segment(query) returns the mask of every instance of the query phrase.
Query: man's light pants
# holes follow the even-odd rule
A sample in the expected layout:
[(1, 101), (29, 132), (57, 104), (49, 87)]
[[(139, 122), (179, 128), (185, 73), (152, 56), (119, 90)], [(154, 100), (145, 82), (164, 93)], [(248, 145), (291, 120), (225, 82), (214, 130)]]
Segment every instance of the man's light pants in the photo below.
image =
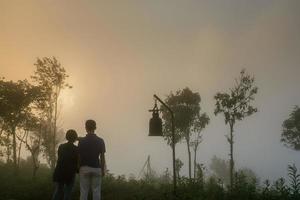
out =
[(93, 195), (93, 200), (100, 200), (101, 198), (101, 168), (94, 168), (86, 166), (82, 166), (80, 169), (79, 175), (80, 177), (80, 200), (86, 200), (88, 199), (88, 195), (90, 188), (91, 188)]

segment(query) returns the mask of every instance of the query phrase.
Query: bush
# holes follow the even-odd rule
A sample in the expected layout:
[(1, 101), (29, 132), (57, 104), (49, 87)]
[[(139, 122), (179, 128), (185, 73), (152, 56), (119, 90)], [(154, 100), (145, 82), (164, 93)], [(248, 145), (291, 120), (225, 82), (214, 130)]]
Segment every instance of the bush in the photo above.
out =
[[(290, 184), (289, 186), (283, 178), (277, 180), (272, 184), (269, 180), (265, 181), (263, 186), (259, 186), (255, 177), (250, 177), (241, 171), (235, 173), (235, 180), (232, 193), (225, 187), (221, 180), (214, 177), (208, 177), (205, 181), (201, 180), (190, 180), (182, 176), (178, 181), (177, 193), (176, 196), (178, 200), (273, 200), (277, 199), (284, 200), (292, 200), (299, 199), (298, 187), (299, 185), (299, 176), (295, 167), (289, 167)], [(19, 174), (16, 177), (13, 173), (13, 168), (11, 164), (0, 164), (0, 200), (30, 200), (51, 199), (54, 186), (52, 182), (52, 174), (50, 169), (42, 165), (38, 171), (36, 179), (32, 179), (32, 172), (31, 167), (22, 161)], [(137, 180), (132, 177), (128, 179), (123, 176), (115, 176), (112, 174), (107, 174), (104, 178), (102, 184), (102, 197), (106, 200), (171, 200), (173, 195), (173, 187), (172, 182), (167, 182), (160, 178), (155, 179), (155, 181)], [(75, 200), (79, 199), (79, 181), (77, 178), (73, 195)]]

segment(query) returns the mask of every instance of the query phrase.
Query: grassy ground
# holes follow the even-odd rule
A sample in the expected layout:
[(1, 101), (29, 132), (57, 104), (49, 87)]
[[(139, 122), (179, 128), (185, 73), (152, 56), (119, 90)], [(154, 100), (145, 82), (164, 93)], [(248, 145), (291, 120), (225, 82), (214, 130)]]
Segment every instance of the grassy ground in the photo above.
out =
[[(269, 183), (259, 187), (254, 180), (250, 180), (240, 175), (236, 177), (236, 182), (231, 193), (215, 178), (208, 178), (204, 181), (190, 181), (184, 178), (179, 181), (177, 193), (177, 199), (184, 200), (273, 200), (277, 199), (284, 200), (300, 200), (300, 197), (287, 185), (285, 181), (278, 181), (273, 183)], [(0, 200), (47, 200), (51, 198), (54, 186), (51, 180), (52, 174), (49, 168), (43, 167), (40, 168), (35, 179), (32, 179), (31, 167), (25, 165), (21, 167), (18, 175), (16, 177), (13, 173), (12, 167), (7, 165), (0, 165)], [(130, 180), (124, 178), (124, 176), (114, 176), (110, 174), (104, 178), (102, 185), (102, 200), (167, 200), (172, 199), (172, 184), (159, 179), (148, 181), (130, 179)], [(79, 199), (79, 189), (78, 176), (74, 190), (73, 199), (75, 200)]]

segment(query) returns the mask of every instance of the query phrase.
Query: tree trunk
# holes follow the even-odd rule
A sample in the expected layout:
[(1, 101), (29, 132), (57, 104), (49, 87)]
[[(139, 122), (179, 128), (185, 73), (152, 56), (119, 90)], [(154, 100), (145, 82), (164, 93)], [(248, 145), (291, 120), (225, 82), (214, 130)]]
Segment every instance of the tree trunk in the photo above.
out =
[(17, 149), (16, 145), (17, 147), (16, 140), (16, 128), (15, 125), (12, 129), (13, 141), (13, 158), (14, 172), (16, 176), (18, 170), (17, 167), (17, 151), (16, 147)]
[(56, 142), (57, 128), (56, 126), (57, 122), (57, 111), (58, 97), (59, 89), (60, 88), (56, 87), (55, 96), (55, 103), (54, 107), (55, 105), (54, 112), (54, 120), (53, 124), (54, 122), (53, 133), (53, 157), (52, 164), (51, 168), (54, 169), (56, 160), (56, 144), (57, 146)]
[(180, 175), (179, 170), (176, 170), (176, 174), (179, 181), (180, 179)]
[(11, 150), (10, 145), (10, 134), (8, 133), (7, 132), (6, 141), (7, 139), (6, 144), (6, 151), (7, 159), (6, 163), (9, 163), (10, 161)]
[(36, 178), (36, 174), (39, 167), (37, 158), (35, 157), (38, 156), (34, 151), (31, 151), (33, 166), (33, 171), (32, 178), (35, 179)]
[(47, 159), (49, 165), (52, 170), (54, 169), (54, 165), (53, 158), (55, 156), (54, 147), (54, 142), (52, 141), (53, 131), (52, 133), (53, 119), (53, 101), (51, 97), (50, 96), (48, 100), (49, 102), (49, 108), (47, 115), (48, 113), (47, 119), (48, 123), (46, 128), (47, 132), (45, 134), (46, 139), (47, 137), (48, 142), (46, 146), (48, 146), (46, 151)]
[(233, 142), (234, 144), (233, 139), (233, 123), (230, 123), (230, 137), (229, 141), (230, 145), (230, 189), (232, 192), (233, 186), (233, 180), (234, 182), (233, 177), (234, 167), (233, 152)]
[(1, 137), (3, 132), (3, 128), (1, 128), (0, 133), (0, 137)]
[(196, 179), (197, 169), (197, 152), (199, 144), (197, 140), (193, 149), (194, 151), (194, 179)]
[(197, 155), (197, 144), (195, 144), (194, 151), (194, 179), (196, 179), (197, 167), (196, 169), (197, 159), (196, 161)]
[(39, 169), (39, 164), (40, 164), (38, 159), (40, 152), (41, 139), (42, 129), (42, 125), (40, 124), (39, 134), (38, 141), (38, 145), (35, 150), (35, 152), (32, 151), (33, 167), (33, 171), (32, 178), (35, 179), (36, 177), (37, 170)]
[(33, 172), (32, 179), (35, 180), (36, 178), (36, 174), (39, 167), (38, 166), (34, 166), (33, 168)]
[(190, 144), (190, 140), (189, 136), (186, 136), (187, 149), (188, 153), (188, 161), (189, 167), (188, 165), (189, 169), (189, 179), (193, 178), (192, 177), (191, 172), (191, 157)]
[[(26, 135), (26, 130), (22, 138), (21, 139), (18, 150), (18, 154), (17, 163), (18, 169), (20, 165), (20, 157), (23, 141), (24, 143), (24, 139)], [(20, 139), (19, 136), (18, 139)]]

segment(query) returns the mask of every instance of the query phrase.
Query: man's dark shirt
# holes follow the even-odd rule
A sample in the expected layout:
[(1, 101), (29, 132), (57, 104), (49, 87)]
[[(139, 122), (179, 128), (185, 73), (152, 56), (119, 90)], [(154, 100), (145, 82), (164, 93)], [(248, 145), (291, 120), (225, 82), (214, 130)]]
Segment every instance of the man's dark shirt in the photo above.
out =
[(80, 166), (87, 166), (95, 168), (100, 168), (100, 162), (99, 157), (101, 153), (105, 153), (105, 144), (103, 139), (99, 137), (95, 134), (90, 133), (85, 136), (85, 137), (80, 139), (78, 145), (80, 161)]
[(53, 181), (58, 182), (68, 183), (74, 180), (74, 178), (78, 168), (78, 147), (73, 144), (68, 142), (69, 143), (62, 144), (59, 146), (58, 151), (58, 158), (55, 170), (54, 171), (53, 177)]

